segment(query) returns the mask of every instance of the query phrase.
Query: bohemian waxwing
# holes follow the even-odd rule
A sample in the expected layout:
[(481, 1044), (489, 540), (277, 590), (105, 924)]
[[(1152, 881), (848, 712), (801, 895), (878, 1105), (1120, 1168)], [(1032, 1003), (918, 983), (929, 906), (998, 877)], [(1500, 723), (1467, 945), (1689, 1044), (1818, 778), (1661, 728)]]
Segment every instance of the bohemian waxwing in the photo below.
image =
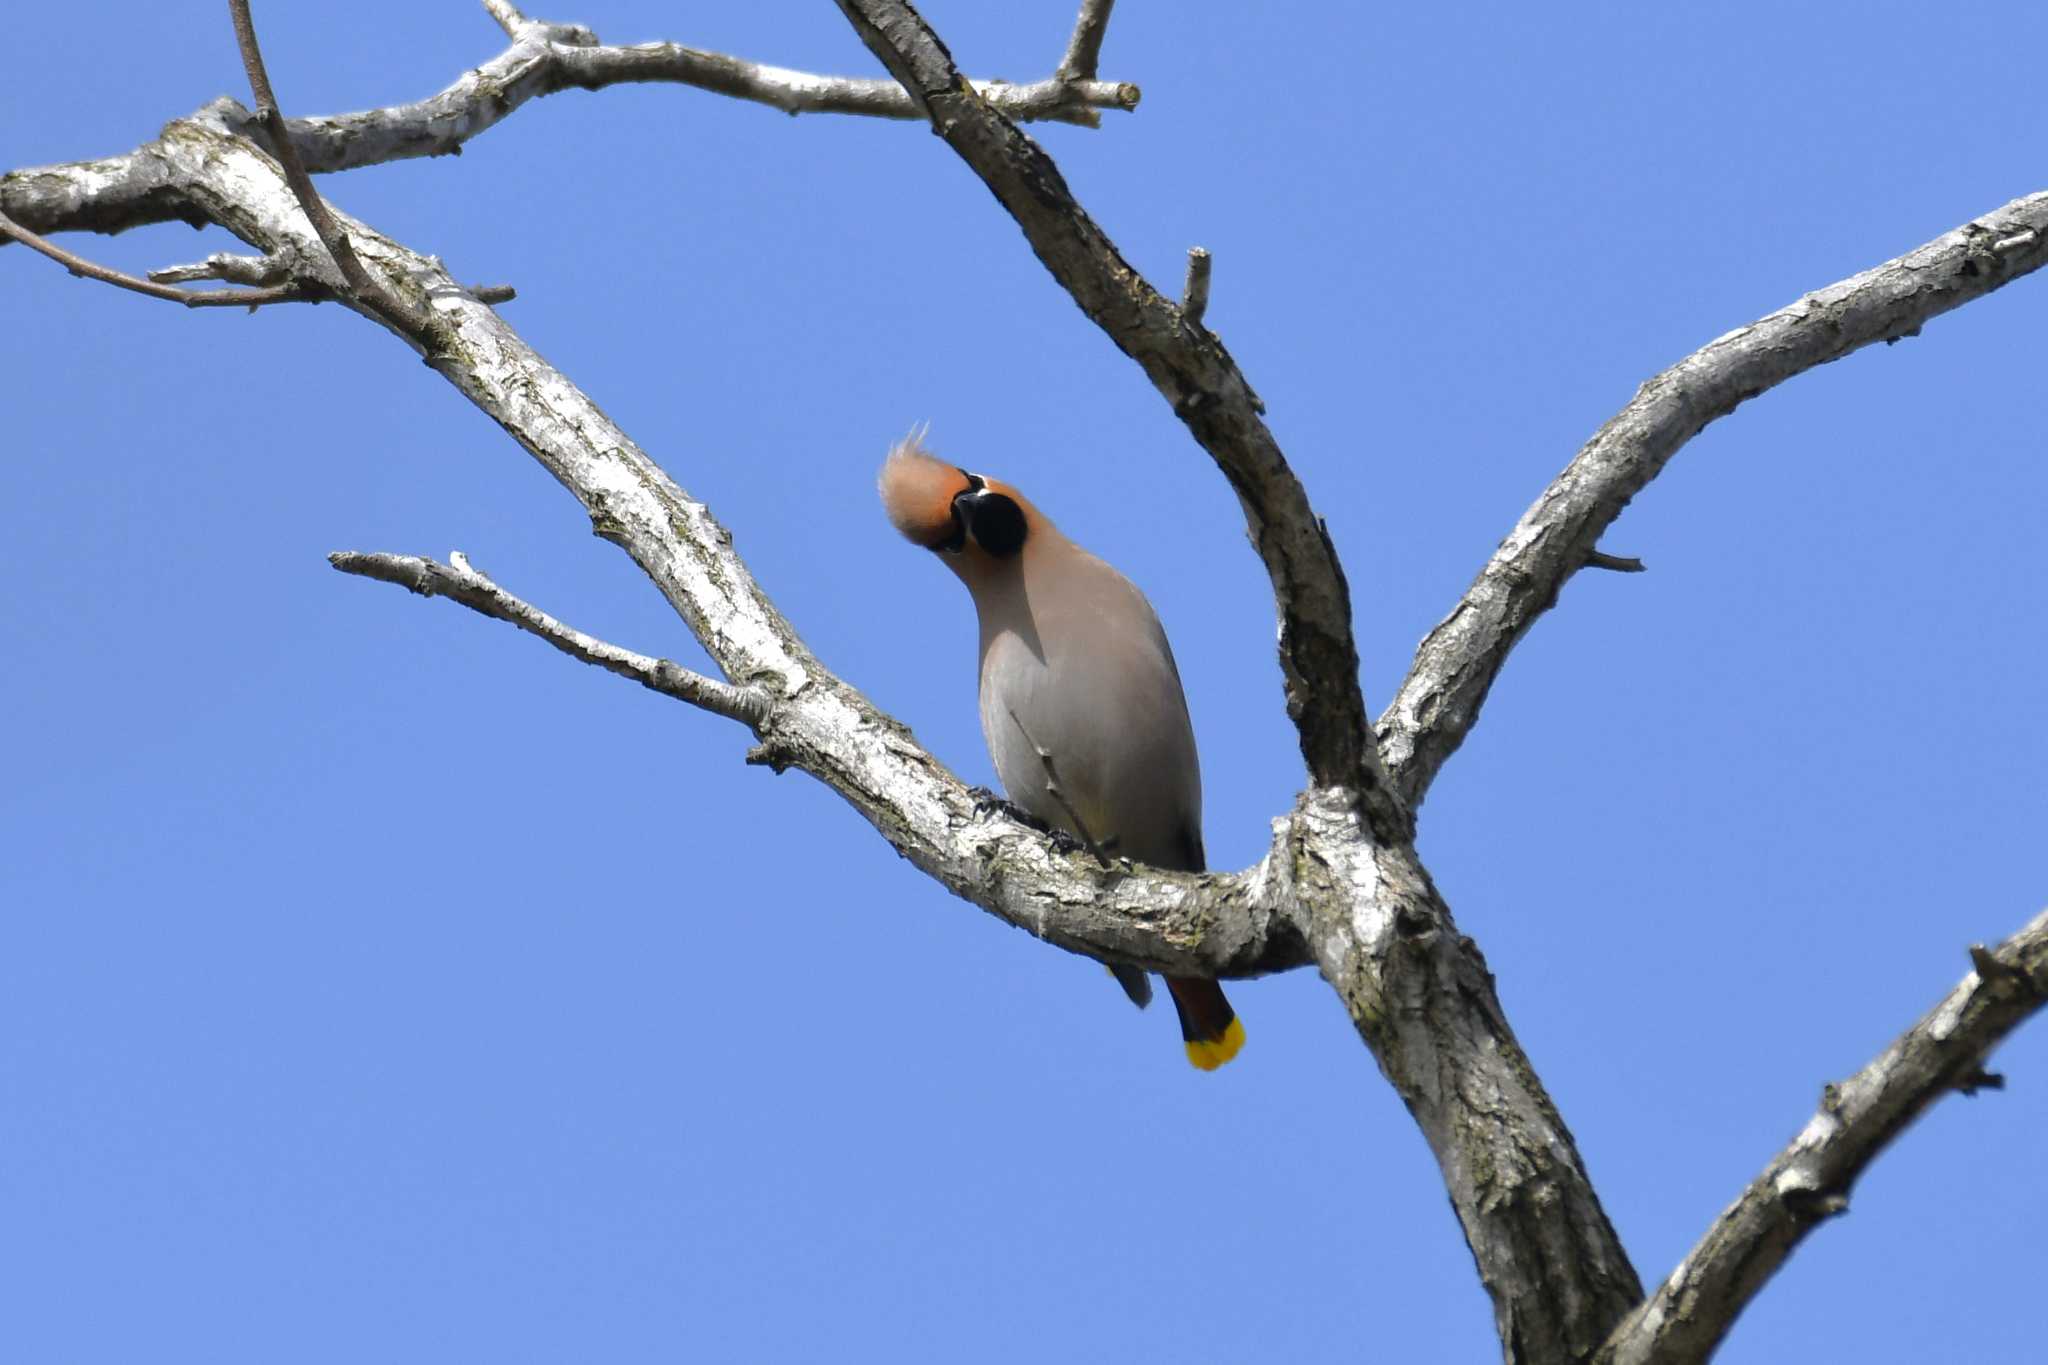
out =
[[(1198, 757), (1178, 670), (1157, 616), (1141, 592), (1112, 567), (1066, 538), (1030, 501), (1006, 484), (968, 472), (931, 456), (914, 436), (892, 449), (877, 481), (887, 517), (907, 539), (934, 552), (966, 585), (978, 610), (980, 642), (980, 711), (984, 736), (1010, 802), (1098, 851), (1169, 869), (1203, 871)], [(1244, 1029), (1216, 981), (1167, 976), (1190, 1061), (1208, 1071), (1231, 1059), (1242, 1045)], [(1141, 1008), (1152, 995), (1147, 975), (1133, 968), (1110, 969)]]

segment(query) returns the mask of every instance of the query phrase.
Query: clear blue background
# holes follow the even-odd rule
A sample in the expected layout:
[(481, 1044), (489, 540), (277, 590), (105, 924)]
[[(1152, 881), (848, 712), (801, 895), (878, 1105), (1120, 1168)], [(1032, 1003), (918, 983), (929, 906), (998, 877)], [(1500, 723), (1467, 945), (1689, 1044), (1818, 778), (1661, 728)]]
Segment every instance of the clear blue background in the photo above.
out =
[[(1493, 1359), (1491, 1317), (1427, 1151), (1323, 984), (1306, 972), (1235, 986), (1249, 1046), (1214, 1077), (1186, 1067), (1168, 1014), (1135, 1015), (1101, 973), (948, 898), (810, 779), (742, 766), (746, 736), (455, 607), (333, 573), (328, 550), (465, 551), (507, 586), (584, 628), (645, 651), (702, 659), (651, 587), (530, 459), (384, 332), (334, 307), (196, 314), (87, 283), (15, 248), (0, 251), (0, 734), (0, 1355), (19, 1362)], [(1823, 1084), (1859, 1068), (2044, 901), (2043, 336), (2048, 280), (2031, 280), (1755, 401), (1693, 442), (1606, 540), (1650, 573), (1581, 576), (1525, 644), (1423, 811), (1423, 849), (1573, 1130), (1642, 1274), (1659, 1280), (1813, 1108)], [(1374, 708), (1516, 516), (1642, 379), (1725, 331), (2039, 187), (2041, 14), (2007, 5), (1420, 6), (1126, 4), (1112, 26), (1103, 73), (1143, 85), (1138, 113), (1035, 131), (1134, 265), (1176, 290), (1190, 244), (1216, 253), (1213, 323), (1241, 361), (1346, 557)], [(921, 420), (944, 455), (1013, 480), (1152, 595), (1178, 649), (1204, 754), (1212, 861), (1249, 865), (1302, 779), (1273, 664), (1271, 600), (1230, 491), (1137, 371), (1072, 307), (974, 177), (919, 125), (782, 114), (673, 86), (537, 101), (451, 158), (327, 177), (337, 204), (475, 280), (519, 287), (506, 316), (728, 524), (759, 578), (820, 653), (970, 780), (991, 779), (974, 716), (972, 613), (957, 584), (888, 531), (871, 487), (885, 445)], [(1885, 1157), (1737, 1326), (1723, 1361), (2013, 1359), (2039, 1348), (2048, 1026), (2006, 1048), (2007, 1093), (1946, 1102)], [(242, 79), (222, 6), (32, 5), (11, 19), (0, 163), (16, 166), (122, 152)], [(258, 7), (280, 97), (302, 114), (421, 98), (504, 45), (478, 7), (456, 3)], [(831, 6), (592, 3), (545, 16), (835, 73), (879, 70)], [(970, 72), (1033, 80), (1058, 60), (1072, 4), (934, 3), (928, 13)], [(197, 258), (228, 240), (172, 225), (71, 245), (134, 270)]]

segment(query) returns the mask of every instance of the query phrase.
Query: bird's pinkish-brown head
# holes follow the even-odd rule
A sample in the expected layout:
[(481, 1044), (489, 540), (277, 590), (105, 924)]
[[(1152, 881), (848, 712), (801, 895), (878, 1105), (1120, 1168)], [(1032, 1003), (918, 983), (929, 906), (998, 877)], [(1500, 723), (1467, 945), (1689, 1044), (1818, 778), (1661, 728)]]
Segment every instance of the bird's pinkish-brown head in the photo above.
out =
[(970, 563), (1016, 559), (1035, 535), (1052, 533), (1050, 526), (1030, 503), (1007, 484), (972, 473), (934, 457), (914, 434), (891, 449), (880, 473), (878, 486), (885, 512), (896, 529), (910, 541), (945, 556), (961, 556), (955, 570), (964, 572)]

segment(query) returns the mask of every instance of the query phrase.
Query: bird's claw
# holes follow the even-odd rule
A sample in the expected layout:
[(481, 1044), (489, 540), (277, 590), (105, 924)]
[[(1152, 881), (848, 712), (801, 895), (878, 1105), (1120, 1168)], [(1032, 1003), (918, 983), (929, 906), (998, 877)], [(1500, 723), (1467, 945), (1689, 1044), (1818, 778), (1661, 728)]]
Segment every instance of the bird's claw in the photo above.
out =
[(969, 789), (977, 815), (1001, 814), (1012, 820), (1045, 834), (1054, 834), (1052, 827), (1039, 818), (986, 787), (977, 786)]
[(1056, 851), (1064, 856), (1079, 852), (1087, 852), (1093, 855), (1094, 851), (1091, 847), (1067, 831), (1056, 827), (1046, 827), (1045, 832)]
[(968, 793), (973, 800), (974, 812), (977, 816), (985, 816), (997, 812), (1006, 812), (1023, 819), (1020, 812), (1004, 798), (989, 788), (977, 785), (969, 788)]
[(969, 789), (977, 816), (1000, 814), (1045, 836), (1062, 856), (1080, 852), (1095, 853), (1090, 845), (1067, 831), (1051, 824), (1018, 806), (986, 787), (977, 786)]

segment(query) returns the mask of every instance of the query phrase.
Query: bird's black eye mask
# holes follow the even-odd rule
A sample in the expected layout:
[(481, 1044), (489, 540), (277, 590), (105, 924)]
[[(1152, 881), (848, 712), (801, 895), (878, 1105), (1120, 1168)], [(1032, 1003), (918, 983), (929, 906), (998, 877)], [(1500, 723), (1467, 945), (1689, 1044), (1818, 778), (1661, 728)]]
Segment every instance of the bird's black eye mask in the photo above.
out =
[(1007, 559), (1020, 552), (1027, 536), (1027, 527), (1021, 507), (1007, 495), (989, 490), (983, 478), (963, 469), (961, 473), (968, 481), (968, 489), (955, 497), (952, 504), (954, 527), (951, 537), (933, 547), (939, 551), (956, 553), (963, 550), (969, 535), (988, 553), (997, 559)]

